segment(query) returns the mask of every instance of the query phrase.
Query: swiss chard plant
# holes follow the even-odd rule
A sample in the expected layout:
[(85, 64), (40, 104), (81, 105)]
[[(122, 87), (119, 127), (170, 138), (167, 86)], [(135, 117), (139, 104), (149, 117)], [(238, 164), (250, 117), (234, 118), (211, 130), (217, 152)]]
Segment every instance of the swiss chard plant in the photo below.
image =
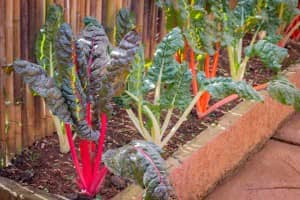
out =
[[(44, 98), (49, 108), (65, 125), (69, 143), (71, 148), (71, 152), (77, 172), (79, 176), (78, 182), (82, 190), (89, 195), (93, 196), (98, 191), (107, 171), (105, 167), (99, 168), (105, 135), (106, 123), (106, 116), (110, 110), (109, 103), (112, 97), (120, 90), (122, 90), (122, 80), (123, 74), (128, 68), (130, 60), (132, 59), (139, 44), (140, 39), (135, 31), (128, 32), (120, 42), (118, 47), (113, 48), (109, 51), (110, 44), (102, 26), (98, 24), (89, 23), (86, 26), (78, 37), (74, 36), (69, 25), (64, 22), (59, 28), (56, 35), (54, 43), (51, 43), (54, 52), (50, 52), (51, 48), (45, 48), (48, 54), (56, 57), (55, 63), (52, 64), (54, 77), (49, 76), (46, 70), (45, 66), (49, 67), (48, 62), (41, 59), (41, 63), (45, 62), (47, 64), (41, 66), (22, 60), (15, 61), (13, 65), (15, 71), (21, 75), (26, 83), (38, 94)], [(82, 138), (80, 142), (80, 151), (82, 159), (82, 170), (81, 168), (76, 153), (71, 133), (72, 129)], [(96, 151), (95, 147), (96, 143), (91, 141), (98, 141), (98, 150)], [(95, 114), (92, 120), (91, 109)], [(97, 122), (93, 126), (92, 121)], [(43, 58), (42, 53), (39, 58)], [(95, 154), (94, 158), (91, 157)]]
[[(274, 34), (271, 34), (273, 28), (270, 24), (270, 20), (271, 16), (265, 14), (267, 13), (265, 8), (260, 1), (250, 0), (252, 1), (238, 1), (237, 5), (233, 10), (228, 8), (225, 14), (228, 17), (224, 18), (224, 27), (223, 31), (225, 40), (224, 41), (227, 50), (230, 66), (230, 71), (231, 75), (234, 80), (243, 80), (245, 73), (247, 64), (250, 58), (255, 56), (261, 59), (265, 66), (277, 71), (280, 69), (282, 60), (288, 55), (287, 50), (278, 46), (274, 44), (272, 40), (268, 39), (260, 41), (257, 41), (258, 37), (258, 33), (262, 30), (266, 30), (269, 38), (274, 38)], [(253, 33), (251, 37), (251, 41), (249, 45), (246, 49), (245, 56), (243, 53), (243, 40), (247, 33)]]
[[(123, 36), (117, 47), (113, 47), (110, 43), (102, 26), (93, 18), (85, 18), (85, 27), (78, 36), (74, 35), (69, 25), (64, 22), (58, 29), (53, 46), (56, 58), (56, 64), (53, 69), (54, 77), (48, 76), (47, 68), (24, 60), (18, 60), (13, 63), (13, 67), (16, 73), (21, 75), (25, 83), (38, 94), (45, 99), (46, 103), (53, 114), (59, 118), (64, 123), (72, 157), (78, 177), (77, 181), (82, 192), (92, 197), (96, 195), (99, 190), (107, 172), (107, 168), (101, 165), (102, 157), (107, 125), (107, 117), (112, 109), (110, 105), (112, 98), (122, 93), (125, 88), (124, 84), (126, 76), (130, 69), (130, 63), (139, 47), (140, 39), (136, 31), (131, 30), (127, 33), (119, 34)], [(140, 141), (136, 141), (118, 150), (110, 150), (104, 155), (111, 155), (111, 152), (119, 152), (123, 155), (117, 154), (113, 154), (113, 156), (105, 156), (104, 161), (111, 170), (119, 175), (123, 176), (132, 180), (136, 180), (141, 186), (146, 188), (145, 199), (167, 199), (171, 188), (166, 177), (166, 170), (163, 159), (160, 156), (161, 151), (152, 143)], [(79, 137), (80, 145), (81, 165), (75, 149), (75, 145), (73, 140), (72, 131), (75, 131)], [(116, 169), (112, 163), (122, 163), (124, 162), (129, 165), (121, 165), (122, 169)], [(127, 173), (119, 173), (119, 170), (123, 171)], [(125, 150), (127, 154), (122, 154)]]
[(268, 30), (273, 30), (271, 34), (274, 33), (278, 34), (281, 38), (279, 42), (278, 43), (279, 46), (284, 47), (286, 44), (289, 38), (296, 39), (296, 40), (300, 38), (299, 30), (300, 24), (300, 12), (299, 8), (300, 5), (298, 0), (269, 0), (264, 2), (264, 9), (265, 15), (269, 16)]
[[(193, 98), (190, 93), (190, 82), (192, 78), (191, 72), (187, 67), (185, 63), (180, 63), (175, 60), (173, 54), (184, 47), (184, 41), (182, 33), (179, 28), (174, 28), (166, 35), (157, 47), (152, 63), (146, 74), (145, 60), (144, 62), (143, 50), (139, 50), (132, 64), (132, 70), (127, 80), (127, 87), (120, 101), (126, 109), (128, 115), (139, 132), (145, 139), (154, 143), (161, 147), (165, 146), (181, 125), (186, 120), (192, 109), (203, 93), (207, 91), (215, 98), (223, 98), (231, 94), (236, 93), (245, 99), (262, 100), (260, 95), (253, 89), (243, 81), (235, 82), (229, 78), (218, 78), (206, 79), (203, 73), (198, 73), (197, 80), (200, 86), (199, 90)], [(170, 128), (170, 123), (176, 109), (181, 113), (177, 118), (177, 122)]]
[[(212, 78), (216, 76), (217, 68), (219, 59), (221, 36), (220, 32), (222, 24), (220, 20), (223, 16), (218, 14), (223, 12), (224, 2), (220, 1), (190, 1), (182, 0), (178, 1), (157, 1), (158, 6), (162, 7), (166, 13), (166, 22), (167, 30), (176, 27), (180, 27), (183, 31), (185, 38), (185, 44), (183, 50), (176, 53), (177, 62), (187, 61), (192, 73), (192, 90), (194, 96), (198, 91), (198, 85), (196, 76), (197, 72), (197, 68), (203, 70), (207, 78)], [(196, 108), (198, 116), (201, 117), (208, 107), (210, 96), (208, 92), (205, 92), (196, 104)]]

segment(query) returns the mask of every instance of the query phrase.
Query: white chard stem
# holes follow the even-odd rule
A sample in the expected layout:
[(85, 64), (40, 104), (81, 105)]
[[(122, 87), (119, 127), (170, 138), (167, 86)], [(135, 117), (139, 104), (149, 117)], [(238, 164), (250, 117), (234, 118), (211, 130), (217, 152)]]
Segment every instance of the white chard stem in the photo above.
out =
[(163, 140), (160, 146), (162, 147), (166, 145), (168, 142), (174, 135), (183, 122), (187, 120), (186, 119), (189, 114), (195, 105), (198, 100), (204, 92), (203, 90), (202, 90), (198, 92), (189, 105), (185, 110), (179, 119), (174, 126)]

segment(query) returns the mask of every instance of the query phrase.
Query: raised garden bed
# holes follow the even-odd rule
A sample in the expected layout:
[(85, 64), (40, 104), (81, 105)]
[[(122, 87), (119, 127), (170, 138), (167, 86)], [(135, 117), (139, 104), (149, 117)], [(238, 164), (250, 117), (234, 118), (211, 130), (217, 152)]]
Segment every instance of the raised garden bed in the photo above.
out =
[[(242, 100), (238, 100), (229, 104), (218, 110), (200, 122), (197, 118), (195, 113), (192, 114), (187, 122), (181, 127), (176, 135), (166, 147), (164, 157), (169, 157), (168, 163), (171, 168), (171, 179), (179, 195), (181, 184), (188, 185), (187, 182), (177, 183), (177, 177), (185, 177), (191, 169), (198, 169), (199, 175), (193, 175), (203, 182), (195, 185), (199, 192), (194, 194), (202, 196), (223, 176), (239, 162), (260, 143), (267, 139), (274, 129), (293, 109), (280, 105), (267, 98), (264, 104), (256, 103), (243, 102), (231, 111), (227, 112)], [(12, 166), (0, 171), (1, 175), (15, 180), (25, 185), (29, 185), (47, 192), (56, 193), (63, 195), (71, 199), (80, 199), (77, 193), (78, 191), (74, 178), (75, 176), (73, 166), (69, 154), (63, 155), (59, 153), (58, 143), (56, 135), (36, 142), (33, 146), (23, 151), (21, 155), (12, 160)], [(125, 112), (116, 108), (114, 115), (111, 120), (106, 145), (107, 149), (121, 146), (127, 143), (134, 138), (140, 137), (136, 132)], [(104, 186), (100, 192), (103, 199), (109, 199), (128, 185), (128, 183), (116, 176), (109, 174), (106, 178)], [(269, 71), (261, 67), (259, 62), (254, 59), (249, 63), (250, 67), (246, 75), (246, 79), (256, 85), (264, 82), (269, 79), (273, 74)], [(224, 149), (230, 149), (231, 144), (226, 144), (226, 140), (232, 141), (235, 136), (245, 149), (241, 149), (234, 147), (241, 153), (229, 151), (228, 159), (225, 171), (212, 172), (208, 169), (215, 169), (222, 166), (218, 157), (221, 157)], [(288, 45), (290, 56), (285, 62), (285, 67), (292, 63), (299, 62), (299, 44), (293, 43)], [(206, 153), (199, 153), (201, 158), (195, 158), (195, 160), (198, 164), (193, 165), (187, 164), (182, 169), (177, 165), (184, 160), (193, 160), (186, 157), (189, 153), (196, 154), (196, 148), (200, 147)], [(257, 133), (248, 133), (244, 135), (235, 134), (231, 133), (233, 124), (240, 121), (249, 126), (249, 130)], [(267, 115), (264, 122), (258, 121), (250, 119), (264, 119), (259, 115), (265, 115), (265, 109), (272, 112), (268, 115), (272, 115), (273, 105), (275, 110), (283, 108), (282, 113), (275, 116), (280, 118), (273, 122)], [(215, 157), (207, 153), (218, 153), (214, 150), (208, 150), (205, 148), (211, 148), (215, 143), (220, 151)], [(248, 135), (253, 136), (255, 140), (247, 148)], [(267, 129), (268, 133), (261, 135), (253, 128), (261, 130)], [(220, 68), (220, 73), (224, 75), (229, 75), (228, 70)], [(210, 141), (215, 137), (223, 139), (223, 144), (219, 144), (216, 140)], [(224, 113), (228, 113), (219, 122), (217, 121)], [(235, 125), (238, 131), (246, 128)], [(221, 61), (221, 66), (226, 66), (226, 60)], [(203, 162), (212, 161), (211, 166), (207, 163), (201, 163), (199, 159)], [(205, 142), (210, 140), (209, 144), (203, 147)], [(132, 191), (132, 187), (128, 187), (126, 191)], [(191, 141), (183, 147), (180, 147), (188, 141)], [(224, 138), (223, 134), (228, 135), (233, 135)], [(206, 175), (214, 175), (207, 179)], [(297, 75), (291, 73), (292, 78)], [(177, 175), (173, 175), (175, 170)], [(199, 171), (200, 167), (203, 172)], [(225, 148), (225, 144), (229, 146)], [(224, 134), (228, 132), (231, 134)]]
[[(167, 160), (171, 180), (179, 199), (198, 199), (203, 197), (223, 178), (233, 170), (248, 157), (248, 155), (267, 140), (282, 121), (294, 111), (291, 107), (281, 105), (267, 96), (264, 103), (242, 102), (223, 116), (217, 124), (213, 125), (208, 125), (207, 129), (186, 144), (182, 146), (172, 155)], [(63, 155), (58, 153), (57, 141), (52, 138), (48, 138), (38, 142), (28, 150), (24, 150), (21, 156), (17, 156), (13, 163), (14, 165), (1, 171), (1, 176), (10, 176), (15, 172), (14, 178), (24, 185), (31, 185), (47, 192), (60, 193), (70, 199), (81, 199), (71, 191), (76, 189), (73, 176), (65, 177), (65, 170), (74, 173), (69, 155)], [(111, 198), (110, 193), (115, 193), (126, 186), (126, 182), (113, 175), (109, 175), (103, 188), (100, 193), (107, 199)], [(112, 199), (135, 199), (141, 195), (141, 189), (136, 186), (130, 186)], [(287, 75), (291, 81), (300, 87), (300, 80), (296, 78), (300, 76), (300, 65), (295, 65), (289, 68)], [(29, 169), (22, 171), (16, 167), (21, 166), (25, 168), (26, 163), (29, 168), (35, 169), (43, 166), (44, 170), (37, 174), (32, 174)], [(54, 155), (59, 155), (63, 161), (59, 167), (57, 164), (57, 156)], [(34, 149), (43, 150), (40, 155), (34, 155)], [(64, 185), (58, 186), (59, 179), (64, 180)], [(30, 166), (28, 158), (31, 158), (34, 164)], [(70, 191), (66, 190), (65, 185), (69, 185)], [(52, 169), (52, 174), (46, 168)], [(7, 190), (5, 191), (10, 193), (13, 191)], [(110, 138), (108, 145), (112, 142)], [(118, 146), (117, 143), (112, 146)]]

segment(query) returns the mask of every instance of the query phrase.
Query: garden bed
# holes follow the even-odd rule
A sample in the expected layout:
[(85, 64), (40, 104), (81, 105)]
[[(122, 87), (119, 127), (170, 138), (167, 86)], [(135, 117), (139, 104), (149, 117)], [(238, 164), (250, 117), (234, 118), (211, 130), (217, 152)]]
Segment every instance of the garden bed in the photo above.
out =
[[(237, 107), (233, 111), (226, 113), (238, 104), (242, 100), (237, 100), (223, 107), (210, 115), (200, 122), (195, 113), (193, 113), (189, 116), (189, 120), (185, 122), (171, 141), (165, 148), (164, 158), (168, 158), (169, 167), (172, 167), (171, 174), (171, 179), (178, 194), (182, 191), (188, 195), (190, 194), (202, 196), (223, 176), (240, 162), (250, 152), (259, 144), (264, 141), (269, 137), (273, 130), (286, 116), (292, 112), (291, 108), (279, 104), (267, 98), (265, 104), (244, 102)], [(0, 171), (0, 175), (15, 180), (23, 185), (29, 185), (47, 192), (59, 194), (71, 199), (81, 199), (75, 180), (75, 171), (69, 154), (65, 155), (59, 153), (58, 141), (56, 135), (35, 142), (31, 147), (24, 149), (22, 153), (14, 158), (11, 165)], [(131, 122), (124, 111), (115, 108), (115, 110), (109, 124), (106, 142), (106, 148), (115, 148), (123, 145), (134, 139), (140, 138)], [(272, 72), (261, 67), (261, 63), (254, 59), (249, 64), (248, 70), (246, 74), (246, 80), (256, 85), (265, 82), (270, 79), (273, 74)], [(109, 199), (126, 187), (129, 183), (109, 173), (100, 192), (103, 199)], [(285, 62), (285, 67), (294, 62), (299, 62), (300, 54), (300, 49), (298, 44), (292, 43), (287, 46), (289, 50), (290, 56)], [(224, 156), (224, 162), (217, 162), (219, 159), (223, 150), (232, 148), (230, 141), (241, 142), (235, 145), (235, 150)], [(220, 66), (227, 66), (225, 53), (224, 52), (220, 64)], [(191, 186), (193, 180), (190, 176), (200, 179), (201, 183)], [(219, 73), (228, 76), (228, 69), (220, 68)], [(251, 133), (254, 127), (264, 131), (262, 135), (260, 133)], [(180, 177), (185, 177), (192, 182), (187, 182), (179, 180)], [(185, 160), (190, 161), (182, 167), (178, 165)], [(277, 109), (279, 114), (273, 117), (271, 111), (275, 111)], [(243, 123), (243, 126), (233, 125), (233, 122)], [(190, 190), (185, 191), (184, 185), (189, 186)], [(191, 154), (197, 157), (187, 158), (187, 156)], [(183, 200), (189, 197), (179, 195)], [(221, 138), (221, 140), (211, 140), (216, 137)], [(196, 153), (198, 148), (201, 148), (201, 153)], [(225, 117), (218, 121), (224, 114), (227, 113)], [(257, 126), (256, 119), (261, 119)], [(218, 168), (219, 172), (210, 171)], [(251, 141), (251, 137), (255, 137), (255, 141)], [(191, 164), (192, 160), (199, 164)], [(203, 144), (210, 141), (204, 148)], [(238, 132), (244, 132), (239, 137)], [(211, 149), (216, 147), (218, 151)], [(180, 147), (188, 142), (183, 148)], [(195, 193), (196, 188), (199, 193)], [(233, 133), (236, 129), (237, 134)], [(126, 190), (132, 190), (132, 187)], [(264, 112), (267, 108), (268, 112)], [(243, 149), (239, 149), (240, 145)], [(239, 139), (234, 140), (235, 137)]]

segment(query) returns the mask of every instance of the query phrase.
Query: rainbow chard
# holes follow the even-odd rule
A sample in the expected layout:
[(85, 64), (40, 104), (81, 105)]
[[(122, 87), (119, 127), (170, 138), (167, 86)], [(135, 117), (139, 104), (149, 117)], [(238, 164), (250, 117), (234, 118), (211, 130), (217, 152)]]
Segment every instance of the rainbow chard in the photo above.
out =
[[(22, 75), (24, 81), (36, 92), (40, 95), (45, 98), (47, 104), (52, 113), (65, 123), (66, 133), (70, 147), (73, 160), (78, 176), (78, 183), (83, 193), (93, 197), (98, 192), (107, 172), (107, 168), (100, 165), (102, 156), (107, 124), (107, 116), (111, 111), (111, 106), (109, 106), (113, 97), (123, 92), (124, 88), (124, 82), (129, 70), (130, 62), (133, 58), (141, 40), (136, 31), (129, 31), (121, 40), (118, 47), (112, 47), (101, 25), (94, 18), (87, 18), (85, 21), (86, 26), (79, 36), (74, 35), (69, 25), (63, 22), (57, 32), (53, 46), (56, 58), (56, 66), (53, 73), (56, 75), (53, 78), (48, 75), (43, 67), (26, 61), (15, 61), (13, 65), (16, 72)], [(72, 134), (72, 130), (76, 132), (80, 140), (81, 167), (76, 152)], [(93, 109), (94, 117), (90, 114)], [(96, 149), (96, 141), (98, 141), (98, 146)]]
[(170, 184), (167, 178), (166, 166), (164, 161), (160, 155), (162, 151), (160, 148), (153, 143), (140, 140), (135, 140), (129, 144), (117, 149), (112, 150), (108, 150), (103, 156), (103, 160), (108, 169), (113, 172), (113, 173), (126, 178), (135, 182), (145, 189), (143, 197), (144, 200), (166, 200), (168, 199), (171, 188)]
[[(203, 73), (199, 73), (198, 77), (199, 90), (192, 99), (190, 92), (191, 73), (184, 63), (180, 64), (174, 58), (174, 53), (183, 47), (183, 37), (179, 28), (174, 28), (166, 35), (157, 47), (152, 64), (146, 74), (146, 71), (143, 50), (138, 51), (132, 64), (132, 69), (127, 80), (126, 90), (119, 103), (126, 108), (126, 112), (138, 131), (145, 140), (150, 141), (161, 147), (165, 146), (176, 132), (183, 122), (184, 122), (194, 106), (204, 92), (208, 91), (216, 98), (221, 98), (236, 93), (243, 98), (250, 100), (261, 100), (261, 98), (255, 90), (244, 82), (235, 82), (229, 78), (218, 78), (206, 79)], [(170, 126), (176, 108), (178, 110), (175, 124)], [(152, 98), (146, 95), (152, 93)]]

